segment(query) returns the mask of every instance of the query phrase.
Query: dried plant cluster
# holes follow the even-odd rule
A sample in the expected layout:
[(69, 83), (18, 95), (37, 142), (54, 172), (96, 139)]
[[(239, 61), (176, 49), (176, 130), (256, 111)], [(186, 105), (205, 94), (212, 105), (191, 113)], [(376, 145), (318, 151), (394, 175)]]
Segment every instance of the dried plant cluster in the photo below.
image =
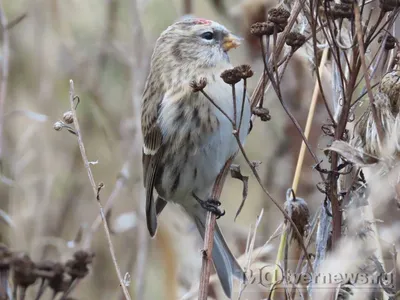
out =
[[(251, 193), (256, 189), (262, 191), (262, 208), (254, 224), (234, 229), (230, 218), (227, 222), (236, 241), (240, 263), (245, 267), (249, 280), (240, 284), (236, 299), (397, 299), (399, 290), (395, 276), (398, 269), (397, 252), (400, 236), (395, 223), (400, 200), (400, 115), (400, 53), (395, 27), (400, 9), (399, 0), (340, 1), (304, 0), (284, 1), (279, 4), (256, 0), (242, 0), (236, 9), (230, 9), (230, 1), (211, 1), (212, 13), (223, 16), (241, 30), (247, 41), (252, 65), (239, 65), (220, 74), (225, 83), (231, 86), (233, 103), (237, 96), (251, 103), (253, 127), (261, 128), (263, 121), (290, 123), (302, 141), (293, 182), (286, 182), (287, 193), (285, 202), (264, 184), (259, 162), (252, 160), (255, 151), (266, 152), (274, 143), (241, 146), (238, 135), (241, 125), (232, 120), (206, 92), (207, 81), (202, 79), (190, 85), (194, 93), (201, 93), (229, 119), (243, 159), (242, 166), (227, 164), (224, 174), (217, 181), (212, 194), (226, 208), (222, 187), (230, 198), (240, 198), (235, 220), (241, 218), (247, 209), (253, 218), (261, 206), (252, 206), (256, 197)], [(124, 4), (117, 0), (107, 1), (106, 16), (97, 54), (92, 58), (92, 52), (82, 55), (82, 47), (75, 47), (70, 41), (66, 24), (59, 21), (61, 55), (65, 71), (45, 70), (43, 56), (38, 64), (44, 69), (40, 81), (36, 112), (11, 104), (10, 98), (23, 99), (32, 92), (25, 91), (18, 76), (29, 72), (9, 58), (25, 47), (24, 39), (15, 37), (12, 32), (29, 20), (30, 13), (19, 13), (12, 19), (0, 0), (2, 74), (0, 84), (0, 154), (2, 181), (6, 185), (4, 195), (11, 195), (7, 203), (0, 207), (0, 218), (10, 226), (0, 236), (13, 249), (25, 248), (31, 255), (17, 253), (4, 246), (0, 246), (0, 299), (42, 299), (50, 289), (53, 299), (67, 299), (72, 291), (84, 299), (130, 298), (132, 293), (138, 299), (206, 299), (211, 296), (219, 299), (220, 292), (210, 258), (216, 214), (209, 212), (202, 256), (188, 237), (189, 222), (173, 213), (161, 226), (155, 241), (149, 241), (143, 215), (144, 205), (140, 165), (141, 143), (139, 108), (152, 38), (145, 42), (144, 8), (148, 4), (132, 2), (132, 45), (128, 47), (117, 38), (125, 33), (117, 25)], [(21, 125), (6, 118), (8, 110), (49, 126), (47, 120), (56, 119), (60, 110), (53, 99), (65, 97), (65, 88), (55, 97), (47, 87), (56, 85), (55, 75), (62, 72), (59, 79), (75, 78), (80, 96), (76, 96), (72, 79), (69, 88), (70, 109), (53, 126), (54, 130), (64, 132), (45, 136), (38, 143), (31, 132), (20, 129)], [(293, 111), (294, 102), (309, 103), (310, 99), (288, 99), (286, 92), (292, 65), (297, 59), (306, 62), (310, 80), (304, 86), (314, 86), (306, 118)], [(35, 263), (29, 257), (43, 257), (52, 252), (48, 245), (40, 246), (43, 237), (72, 235), (78, 230), (82, 235), (73, 244), (73, 258)], [(368, 288), (353, 278), (325, 286), (311, 280), (302, 284), (292, 281), (289, 274), (308, 275), (314, 278), (321, 274), (365, 274), (380, 279)], [(105, 182), (115, 182), (104, 207), (100, 198), (106, 186), (94, 180), (94, 164), (107, 170), (95, 174)], [(267, 223), (273, 214), (270, 203), (280, 212), (281, 223), (271, 237), (265, 239), (264, 230), (277, 224)], [(111, 258), (113, 265), (100, 261), (101, 272), (87, 272), (93, 258), (92, 252)], [(34, 195), (34, 189), (43, 199), (35, 202), (41, 213), (33, 208), (28, 213), (22, 209), (35, 200), (21, 201), (15, 208), (13, 200)], [(312, 157), (319, 183), (304, 175), (305, 157)], [(284, 121), (274, 118), (276, 112), (269, 107), (275, 97), (287, 117)], [(34, 163), (28, 148), (43, 161), (50, 160), (51, 167), (44, 168), (39, 164), (30, 169), (25, 166)], [(58, 184), (51, 170), (58, 174), (72, 173), (64, 187)], [(233, 191), (236, 183), (226, 179), (229, 170), (232, 178), (242, 181), (241, 198)], [(308, 182), (317, 196), (299, 194), (302, 182)], [(42, 185), (27, 185), (28, 177), (51, 178)], [(98, 242), (94, 237), (102, 224), (107, 242)], [(180, 3), (188, 14), (194, 9), (193, 1), (174, 1)], [(256, 274), (268, 271), (268, 285), (254, 279)], [(243, 80), (244, 95), (236, 95), (235, 85)], [(316, 132), (323, 144), (314, 145), (310, 136)], [(91, 284), (74, 289), (84, 276)], [(102, 281), (102, 273), (116, 274), (115, 278)], [(47, 226), (44, 216), (55, 216), (56, 221)], [(82, 130), (77, 117), (79, 99), (82, 116)], [(99, 163), (88, 160), (86, 150), (99, 159)], [(115, 72), (129, 75), (129, 80), (116, 78)], [(31, 233), (30, 227), (34, 228), (31, 239), (14, 232)], [(315, 115), (323, 118), (323, 124), (312, 123)], [(192, 281), (194, 265), (201, 278)], [(59, 146), (52, 140), (64, 134)], [(60, 11), (59, 4), (54, 4), (55, 17)], [(279, 176), (289, 170), (273, 170)], [(112, 211), (125, 212), (114, 218)], [(166, 276), (154, 276), (154, 269)], [(193, 262), (202, 261), (202, 270)], [(134, 289), (128, 284), (131, 273)], [(250, 139), (258, 132), (250, 129)], [(241, 173), (245, 168), (250, 171), (249, 176)], [(125, 107), (132, 107), (132, 113), (127, 113)], [(224, 223), (228, 213), (218, 221)], [(262, 64), (261, 73), (254, 70)], [(21, 100), (18, 105), (29, 105)], [(305, 124), (298, 119), (308, 119)], [(4, 126), (8, 122), (16, 126)]]
[[(87, 276), (89, 272), (88, 266), (92, 263), (93, 254), (81, 250), (74, 253), (72, 258), (66, 261), (65, 263), (48, 260), (35, 263), (31, 259), (29, 255), (10, 250), (4, 245), (0, 245), (0, 275), (1, 279), (0, 294), (0, 299), (47, 299), (46, 290), (51, 290), (52, 299), (56, 299), (73, 300), (69, 296), (83, 278)], [(28, 290), (36, 290), (28, 297)], [(12, 292), (9, 282), (12, 282)]]

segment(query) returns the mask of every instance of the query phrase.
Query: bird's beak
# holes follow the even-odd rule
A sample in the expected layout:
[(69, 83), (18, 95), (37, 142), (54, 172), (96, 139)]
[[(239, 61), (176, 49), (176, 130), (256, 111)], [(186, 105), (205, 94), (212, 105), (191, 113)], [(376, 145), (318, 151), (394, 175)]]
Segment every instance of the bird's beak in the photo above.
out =
[(222, 46), (225, 52), (226, 52), (233, 48), (237, 48), (240, 44), (242, 39), (232, 34), (227, 35), (229, 36), (224, 37)]

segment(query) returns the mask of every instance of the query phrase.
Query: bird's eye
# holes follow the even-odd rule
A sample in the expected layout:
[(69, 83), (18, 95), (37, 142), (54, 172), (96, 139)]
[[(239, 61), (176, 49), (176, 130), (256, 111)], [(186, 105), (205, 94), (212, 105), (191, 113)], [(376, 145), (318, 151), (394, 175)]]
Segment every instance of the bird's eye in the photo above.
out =
[(208, 40), (212, 40), (214, 38), (214, 34), (211, 32), (206, 32), (204, 33), (200, 36), (204, 39)]

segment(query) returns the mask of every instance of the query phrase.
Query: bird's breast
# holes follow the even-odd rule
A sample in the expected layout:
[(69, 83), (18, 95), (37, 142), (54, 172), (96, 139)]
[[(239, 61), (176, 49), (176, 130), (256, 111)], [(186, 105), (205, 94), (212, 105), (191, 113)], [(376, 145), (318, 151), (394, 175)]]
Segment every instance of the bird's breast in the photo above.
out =
[[(201, 194), (209, 191), (226, 161), (237, 152), (238, 148), (236, 141), (232, 133), (232, 123), (200, 92), (198, 93), (191, 93), (184, 97), (176, 98), (172, 96), (163, 100), (160, 111), (159, 125), (163, 135), (163, 158), (161, 162), (162, 172), (158, 190), (163, 191), (163, 197), (176, 202), (180, 202), (195, 192)], [(232, 120), (234, 116), (233, 101), (231, 87), (223, 82), (220, 86), (207, 85), (205, 91)], [(247, 134), (249, 126), (250, 113), (248, 101), (246, 100), (240, 135), (242, 142)], [(237, 94), (237, 120), (241, 114), (241, 99)]]

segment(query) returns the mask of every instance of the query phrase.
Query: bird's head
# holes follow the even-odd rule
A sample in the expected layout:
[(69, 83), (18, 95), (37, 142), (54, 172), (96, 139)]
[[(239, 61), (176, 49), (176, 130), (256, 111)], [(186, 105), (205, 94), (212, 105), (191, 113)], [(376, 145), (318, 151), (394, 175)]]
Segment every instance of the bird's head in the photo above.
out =
[(181, 21), (175, 23), (166, 29), (161, 35), (157, 42), (154, 55), (158, 55), (161, 60), (170, 60), (168, 64), (172, 67), (176, 66), (178, 67), (184, 65), (189, 68), (215, 68), (218, 64), (230, 62), (227, 53), (230, 49), (238, 47), (241, 39), (231, 33), (222, 25), (216, 22), (204, 19), (194, 18)]

